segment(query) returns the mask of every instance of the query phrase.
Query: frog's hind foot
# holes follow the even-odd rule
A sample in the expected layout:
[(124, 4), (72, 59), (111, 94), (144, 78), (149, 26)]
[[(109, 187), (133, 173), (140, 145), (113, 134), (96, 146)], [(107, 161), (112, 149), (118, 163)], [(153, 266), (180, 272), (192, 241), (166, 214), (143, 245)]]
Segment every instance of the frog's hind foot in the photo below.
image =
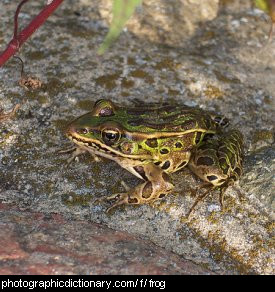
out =
[(194, 210), (196, 206), (208, 196), (214, 188), (212, 187), (214, 186), (209, 186), (209, 184), (207, 184), (203, 185), (204, 189), (206, 187), (208, 188), (203, 194), (199, 195), (186, 215), (186, 216), (188, 220), (191, 214)]
[(227, 184), (219, 187), (211, 185), (210, 185), (206, 183), (206, 184), (201, 187), (206, 187), (209, 189), (199, 196), (198, 197), (186, 215), (188, 219), (189, 217), (199, 202), (203, 201), (212, 191), (219, 190), (219, 196), (220, 210), (223, 211), (224, 207), (224, 196), (227, 189), (229, 185)]

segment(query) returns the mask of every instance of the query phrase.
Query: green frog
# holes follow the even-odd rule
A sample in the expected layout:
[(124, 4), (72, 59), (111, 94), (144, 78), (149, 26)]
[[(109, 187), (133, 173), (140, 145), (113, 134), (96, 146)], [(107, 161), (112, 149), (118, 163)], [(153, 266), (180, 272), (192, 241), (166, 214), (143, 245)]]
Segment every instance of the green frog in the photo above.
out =
[[(242, 138), (241, 133), (235, 130), (227, 136), (222, 134), (222, 130), (227, 123), (223, 118), (215, 117), (201, 109), (185, 106), (147, 104), (131, 108), (119, 106), (108, 99), (100, 99), (94, 105), (92, 111), (78, 118), (68, 125), (66, 135), (78, 146), (74, 156), (88, 150), (95, 158), (104, 157), (114, 161), (137, 177), (144, 181), (135, 187), (124, 192), (106, 197), (105, 199), (115, 201), (107, 212), (116, 207), (123, 204), (139, 205), (161, 199), (173, 191), (173, 186), (169, 174), (177, 171), (189, 165), (191, 170), (198, 176), (215, 188), (229, 185), (234, 177), (238, 178), (241, 174), (242, 150)], [(191, 209), (197, 204), (197, 200)]]

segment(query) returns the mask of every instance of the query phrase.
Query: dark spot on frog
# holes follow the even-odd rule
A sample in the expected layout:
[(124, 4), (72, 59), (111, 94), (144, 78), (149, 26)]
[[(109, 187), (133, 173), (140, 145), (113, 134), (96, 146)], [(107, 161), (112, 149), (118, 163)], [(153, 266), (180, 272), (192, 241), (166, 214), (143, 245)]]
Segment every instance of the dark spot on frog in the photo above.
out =
[(152, 183), (151, 182), (147, 182), (143, 189), (142, 193), (142, 197), (146, 199), (150, 198), (151, 195), (153, 190), (152, 185)]
[(149, 180), (148, 179), (146, 175), (143, 167), (141, 166), (136, 166), (135, 168), (134, 166), (134, 170), (145, 180)]
[(196, 135), (195, 139), (195, 143), (196, 145), (201, 141), (201, 137), (202, 133), (201, 132), (197, 132)]
[(229, 166), (226, 161), (225, 158), (221, 158), (219, 161), (220, 163), (221, 169), (222, 167), (223, 174), (227, 175), (228, 174)]
[(160, 148), (160, 153), (163, 154), (168, 154), (169, 152), (170, 151), (166, 148), (162, 148), (161, 150)]
[(128, 204), (138, 204), (138, 199), (136, 198), (129, 198), (128, 200)]
[(211, 181), (218, 179), (218, 177), (214, 175), (209, 175), (211, 176), (207, 176), (207, 178), (210, 182)]
[(235, 162), (235, 157), (233, 154), (232, 157), (231, 156), (230, 161), (232, 168), (236, 167), (235, 166), (236, 160)]
[(207, 157), (199, 157), (196, 164), (198, 165), (196, 166), (203, 165), (210, 166), (214, 164), (214, 162), (212, 158), (205, 156)]
[[(206, 141), (212, 138), (213, 138), (214, 134), (210, 133), (208, 133), (204, 135), (204, 139), (202, 140)], [(208, 145), (207, 147), (209, 147)]]
[(164, 170), (168, 169), (170, 166), (171, 165), (169, 160), (165, 161), (165, 162), (162, 166), (161, 168)]
[(183, 146), (181, 142), (176, 142), (175, 145), (176, 148), (182, 148), (182, 146)]
[(162, 193), (159, 195), (159, 198), (162, 198), (166, 196), (166, 194)]
[(151, 138), (153, 139), (149, 139), (144, 143), (151, 148), (156, 148), (158, 146), (158, 142), (156, 138)]

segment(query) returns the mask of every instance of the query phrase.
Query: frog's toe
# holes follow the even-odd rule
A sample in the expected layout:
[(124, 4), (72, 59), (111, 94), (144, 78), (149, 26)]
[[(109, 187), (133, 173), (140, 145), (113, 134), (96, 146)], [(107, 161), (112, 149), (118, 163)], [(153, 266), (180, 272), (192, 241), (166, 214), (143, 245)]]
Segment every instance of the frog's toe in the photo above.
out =
[(117, 193), (113, 194), (109, 196), (104, 197), (104, 200), (109, 200), (107, 201), (112, 200), (116, 199), (114, 200), (119, 201), (123, 198), (128, 198), (128, 197), (127, 193)]
[(108, 208), (106, 212), (109, 213), (111, 210), (120, 205), (127, 204), (129, 204), (129, 197), (128, 193), (116, 193), (109, 196), (105, 196), (100, 198), (95, 198), (92, 202), (92, 204), (97, 203), (103, 202), (104, 201), (115, 200), (115, 202)]
[(116, 199), (116, 202), (109, 207), (106, 212), (108, 213), (113, 209), (118, 206), (125, 204), (129, 204), (129, 197), (127, 193), (122, 193), (118, 194), (114, 194), (105, 198), (107, 200), (108, 200)]
[(105, 201), (116, 199), (119, 199), (119, 196), (122, 194), (118, 193), (114, 193), (116, 194), (113, 194), (109, 196), (105, 196), (98, 198), (94, 198), (91, 203), (91, 204), (98, 203)]

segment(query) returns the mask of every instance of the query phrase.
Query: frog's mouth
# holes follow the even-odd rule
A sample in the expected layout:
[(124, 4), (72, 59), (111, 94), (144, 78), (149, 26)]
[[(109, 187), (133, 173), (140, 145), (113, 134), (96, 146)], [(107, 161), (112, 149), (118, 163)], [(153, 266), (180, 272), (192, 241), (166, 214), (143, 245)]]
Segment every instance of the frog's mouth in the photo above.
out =
[(123, 153), (106, 145), (101, 143), (97, 140), (90, 139), (86, 139), (81, 136), (81, 137), (76, 134), (67, 133), (67, 137), (73, 142), (79, 146), (91, 152), (96, 155), (104, 157), (109, 159), (116, 160), (117, 157), (124, 158), (129, 158), (135, 160), (141, 160), (148, 159), (151, 157), (147, 155), (148, 156), (132, 155)]
[(114, 153), (112, 152), (114, 151), (109, 151), (111, 150), (104, 146), (103, 146), (99, 143), (94, 142), (96, 141), (86, 140), (82, 139), (84, 138), (79, 138), (72, 135), (67, 135), (70, 140), (76, 144), (80, 146), (82, 146), (93, 150), (102, 152), (110, 154)]

